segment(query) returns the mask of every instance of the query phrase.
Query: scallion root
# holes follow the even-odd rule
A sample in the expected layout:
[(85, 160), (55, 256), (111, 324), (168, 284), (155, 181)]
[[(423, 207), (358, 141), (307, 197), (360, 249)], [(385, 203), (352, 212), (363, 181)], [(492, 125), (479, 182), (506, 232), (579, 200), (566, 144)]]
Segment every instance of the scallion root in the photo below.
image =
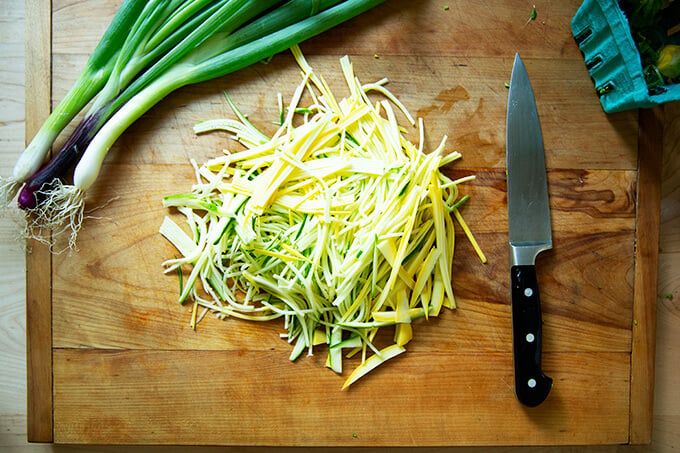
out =
[[(36, 240), (49, 246), (52, 252), (60, 252), (66, 249), (75, 250), (77, 234), (81, 227), (84, 216), (84, 191), (73, 185), (64, 184), (60, 182), (54, 182), (49, 189), (39, 191), (40, 196), (44, 197), (44, 201), (34, 208), (28, 210), (27, 223), (24, 233), (24, 237)], [(60, 238), (68, 236), (68, 247), (58, 250), (54, 250)]]
[(21, 184), (12, 177), (6, 178), (0, 178), (0, 210), (3, 210), (8, 207), (18, 192)]

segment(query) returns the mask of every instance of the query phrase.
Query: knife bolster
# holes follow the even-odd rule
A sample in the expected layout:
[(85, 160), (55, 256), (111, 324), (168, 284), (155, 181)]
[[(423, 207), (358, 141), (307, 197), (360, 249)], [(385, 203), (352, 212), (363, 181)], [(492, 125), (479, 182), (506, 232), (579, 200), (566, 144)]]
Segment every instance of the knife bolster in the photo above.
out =
[(552, 242), (548, 243), (527, 244), (517, 245), (510, 243), (510, 262), (511, 266), (531, 266), (535, 265), (535, 261), (538, 254), (543, 251), (548, 250), (552, 248)]

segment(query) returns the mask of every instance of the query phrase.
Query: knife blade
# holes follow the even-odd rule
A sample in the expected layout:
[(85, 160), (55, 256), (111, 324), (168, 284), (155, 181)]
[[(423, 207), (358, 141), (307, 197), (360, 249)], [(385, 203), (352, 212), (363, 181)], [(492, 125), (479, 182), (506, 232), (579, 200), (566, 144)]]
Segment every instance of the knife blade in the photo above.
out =
[(552, 379), (544, 374), (541, 368), (542, 320), (538, 285), (535, 266), (536, 256), (541, 252), (552, 248), (552, 236), (544, 150), (541, 129), (533, 92), (527, 72), (520, 56), (516, 53), (511, 79), (508, 98), (506, 131), (507, 187), (511, 289), (514, 376), (516, 397), (523, 404), (530, 407), (538, 406), (546, 399), (552, 387)]

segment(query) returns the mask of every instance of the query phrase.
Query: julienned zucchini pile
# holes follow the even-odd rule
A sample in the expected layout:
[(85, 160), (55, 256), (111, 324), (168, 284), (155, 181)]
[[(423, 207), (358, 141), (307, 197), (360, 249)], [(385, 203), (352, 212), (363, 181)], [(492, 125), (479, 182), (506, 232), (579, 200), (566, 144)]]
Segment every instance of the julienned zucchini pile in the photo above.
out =
[[(179, 301), (193, 300), (192, 326), (206, 313), (261, 322), (283, 317), (287, 340), (294, 345), (289, 359), (294, 360), (305, 350), (311, 355), (315, 345), (327, 344), (327, 366), (341, 374), (343, 356), (360, 355), (360, 363), (346, 379), (345, 388), (381, 363), (403, 352), (413, 333), (412, 320), (438, 316), (442, 307), (455, 308), (451, 271), (454, 252), (454, 218), (458, 221), (482, 259), (486, 261), (457, 208), (468, 198), (459, 196), (458, 185), (471, 177), (451, 181), (439, 168), (460, 158), (459, 152), (444, 153), (445, 136), (437, 149), (427, 153), (423, 148), (423, 124), (420, 120), (420, 147), (407, 140), (392, 105), (396, 105), (415, 127), (415, 122), (400, 102), (384, 87), (386, 80), (362, 86), (347, 57), (341, 58), (341, 68), (350, 91), (349, 97), (337, 100), (322, 77), (315, 74), (296, 46), (291, 49), (302, 71), (302, 79), (285, 111), (281, 106), (281, 125), (271, 138), (256, 128), (227, 97), (238, 119), (208, 120), (194, 127), (198, 133), (216, 130), (228, 130), (246, 149), (214, 158), (202, 165), (193, 162), (197, 180), (190, 193), (166, 196), (162, 203), (180, 211), (185, 229), (167, 216), (159, 230), (183, 255), (165, 262), (166, 272), (174, 272), (188, 264), (192, 272), (181, 284)], [(377, 344), (377, 332), (384, 326), (394, 326), (393, 342), (386, 346)], [(373, 104), (367, 94), (370, 90), (382, 93), (385, 98)], [(301, 99), (310, 99), (310, 105), (300, 106)]]
[[(116, 139), (136, 120), (171, 92), (184, 86), (223, 76), (269, 57), (335, 26), (375, 6), (383, 0), (124, 0), (71, 90), (53, 111), (18, 160), (11, 177), (2, 179), (0, 199), (6, 207), (18, 193), (18, 205), (29, 213), (26, 235), (52, 244), (54, 238), (66, 232), (71, 247), (75, 246), (76, 236), (83, 217), (84, 195), (97, 178), (104, 158)], [(58, 153), (48, 162), (49, 151), (58, 136), (82, 111), (83, 117)]]

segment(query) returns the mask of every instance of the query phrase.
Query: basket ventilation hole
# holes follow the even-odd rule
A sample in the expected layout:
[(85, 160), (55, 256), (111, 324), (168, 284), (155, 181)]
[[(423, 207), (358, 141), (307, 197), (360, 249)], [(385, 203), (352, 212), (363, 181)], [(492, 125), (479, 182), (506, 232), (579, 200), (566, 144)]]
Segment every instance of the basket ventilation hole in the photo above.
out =
[(601, 56), (597, 55), (596, 56), (592, 58), (586, 62), (586, 67), (589, 71), (600, 65), (603, 61)]
[(580, 45), (587, 39), (592, 35), (592, 29), (590, 28), (586, 28), (574, 36), (578, 45)]
[(614, 91), (615, 87), (613, 83), (609, 81), (605, 83), (596, 88), (598, 95), (601, 96), (605, 95), (613, 91)]

